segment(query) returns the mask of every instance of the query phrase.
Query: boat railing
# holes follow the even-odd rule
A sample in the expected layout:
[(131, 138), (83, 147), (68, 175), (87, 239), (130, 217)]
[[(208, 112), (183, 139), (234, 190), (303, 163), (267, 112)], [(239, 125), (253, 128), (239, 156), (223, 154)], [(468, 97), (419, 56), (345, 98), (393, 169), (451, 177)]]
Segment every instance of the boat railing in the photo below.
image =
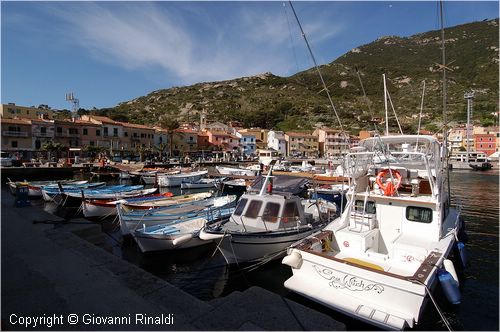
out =
[[(296, 221), (296, 225), (298, 227), (302, 224), (302, 220), (298, 216), (294, 217), (287, 217), (277, 216), (275, 217), (270, 217), (274, 219), (273, 220), (272, 222), (279, 222), (279, 223), (283, 222), (283, 225), (289, 222), (291, 218)], [(259, 215), (254, 218), (261, 220), (263, 225), (266, 232), (270, 231), (267, 226), (267, 222), (264, 219), (264, 217), (268, 217), (270, 216)], [(239, 219), (246, 233), (248, 231), (246, 227), (245, 223), (243, 220), (243, 216), (241, 215), (240, 214)], [(292, 227), (283, 227), (286, 228), (291, 228), (296, 227), (294, 226)]]

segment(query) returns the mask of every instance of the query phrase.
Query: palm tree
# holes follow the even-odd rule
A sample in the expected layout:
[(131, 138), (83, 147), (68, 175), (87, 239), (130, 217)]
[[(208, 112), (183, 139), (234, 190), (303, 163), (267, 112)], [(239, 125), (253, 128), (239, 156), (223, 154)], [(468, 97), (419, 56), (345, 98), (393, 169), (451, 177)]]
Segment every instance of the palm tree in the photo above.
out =
[(173, 156), (172, 155), (172, 147), (173, 133), (180, 125), (178, 121), (168, 116), (163, 116), (160, 120), (160, 126), (168, 131), (169, 139), (169, 157)]

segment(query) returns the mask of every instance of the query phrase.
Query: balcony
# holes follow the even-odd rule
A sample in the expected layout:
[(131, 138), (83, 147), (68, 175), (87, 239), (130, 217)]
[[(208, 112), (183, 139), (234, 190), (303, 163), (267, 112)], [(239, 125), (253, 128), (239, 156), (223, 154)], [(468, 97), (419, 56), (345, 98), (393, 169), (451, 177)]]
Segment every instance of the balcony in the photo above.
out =
[(16, 137), (28, 137), (28, 133), (27, 132), (15, 131), (3, 131), (2, 134), (3, 136)]
[(46, 133), (48, 132), (43, 133), (38, 131), (39, 132), (34, 132), (33, 131), (32, 136), (39, 137), (53, 137), (54, 135), (54, 133)]

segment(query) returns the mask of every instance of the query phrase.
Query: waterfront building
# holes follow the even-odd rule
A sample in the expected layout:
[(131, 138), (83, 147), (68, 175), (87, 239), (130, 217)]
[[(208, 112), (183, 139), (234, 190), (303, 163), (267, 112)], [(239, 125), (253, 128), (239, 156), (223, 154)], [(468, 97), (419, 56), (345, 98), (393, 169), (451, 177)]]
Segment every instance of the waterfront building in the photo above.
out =
[(101, 135), (97, 135), (102, 132), (102, 125), (89, 121), (78, 119), (76, 119), (75, 122), (79, 128), (80, 134), (80, 147), (85, 147), (89, 146), (102, 147), (106, 146)]
[(182, 156), (186, 153), (198, 150), (198, 133), (196, 130), (188, 129), (179, 129), (181, 128), (174, 130), (172, 137), (172, 151), (175, 156)]
[(280, 152), (282, 156), (287, 156), (287, 145), (284, 132), (282, 131), (277, 131), (271, 130), (268, 132), (267, 141), (267, 148), (272, 149)]
[(466, 139), (466, 131), (465, 127), (456, 127), (458, 128), (451, 129), (448, 134), (448, 148), (451, 154), (452, 153), (456, 153), (462, 150), (467, 150), (464, 146), (464, 142)]
[(347, 153), (349, 148), (349, 137), (347, 133), (343, 133), (339, 130), (335, 130), (330, 128), (317, 128), (312, 134), (318, 137), (318, 143), (320, 155), (324, 157), (336, 157), (341, 156)]
[(18, 159), (26, 159), (31, 157), (32, 145), (32, 124), (30, 119), (18, 119), (2, 118), (1, 125), (2, 132), (1, 147), (2, 152), (9, 152)]
[(483, 152), (488, 156), (489, 156), (496, 152), (496, 138), (497, 140), (496, 133), (491, 132), (493, 133), (487, 132), (489, 133), (479, 134), (475, 134), (474, 137), (475, 147), (475, 151), (479, 152)]
[(318, 136), (314, 135), (310, 133), (290, 132), (286, 132), (285, 137), (287, 144), (287, 156), (304, 157), (317, 157), (319, 152)]
[(360, 138), (358, 136), (350, 135), (350, 141), (349, 148), (351, 148), (359, 146)]
[(78, 123), (68, 119), (64, 120), (54, 120), (54, 125), (55, 129), (54, 140), (57, 143), (59, 143), (64, 146), (70, 148), (77, 148), (81, 146), (81, 142), (80, 137), (81, 133), (81, 129)]
[(53, 115), (54, 111), (45, 105), (41, 105), (38, 107), (29, 107), (16, 105), (15, 103), (9, 103), (7, 104), (0, 104), (0, 118), (5, 119), (19, 118), (32, 119), (42, 118), (47, 119), (53, 119)]
[(256, 139), (254, 135), (246, 133), (244, 134), (237, 132), (235, 136), (239, 137), (239, 142), (240, 154), (243, 156), (249, 156), (255, 154), (256, 150)]
[(96, 130), (96, 136), (99, 137), (103, 147), (111, 149), (129, 150), (130, 146), (128, 142), (129, 141), (124, 135), (124, 131), (123, 124), (119, 122), (113, 120), (108, 117), (92, 115), (82, 115), (80, 120), (88, 121), (101, 126), (102, 128)]
[(251, 128), (247, 128), (239, 130), (239, 132), (243, 135), (249, 134), (250, 135), (254, 135), (256, 139), (256, 149), (267, 149), (268, 139), (267, 140), (269, 130), (265, 129), (262, 129), (258, 127), (253, 127)]
[(377, 131), (373, 130), (368, 130), (370, 131), (365, 130), (361, 130), (358, 135), (360, 140), (367, 139), (365, 138), (375, 137), (377, 135)]
[(136, 152), (142, 148), (146, 148), (150, 149), (154, 146), (155, 130), (151, 127), (144, 125), (128, 123), (123, 122), (119, 122), (123, 129), (123, 137), (120, 145), (120, 149), (126, 151), (134, 151)]
[(208, 140), (209, 144), (220, 149), (220, 150), (228, 152), (237, 152), (239, 147), (239, 137), (236, 136), (230, 133), (216, 130), (206, 130), (204, 131), (208, 136)]
[(39, 118), (40, 119), (32, 119), (31, 121), (32, 127), (31, 125), (32, 141), (32, 149), (35, 151), (40, 151), (43, 145), (54, 141), (55, 135), (55, 128), (53, 120), (47, 120)]

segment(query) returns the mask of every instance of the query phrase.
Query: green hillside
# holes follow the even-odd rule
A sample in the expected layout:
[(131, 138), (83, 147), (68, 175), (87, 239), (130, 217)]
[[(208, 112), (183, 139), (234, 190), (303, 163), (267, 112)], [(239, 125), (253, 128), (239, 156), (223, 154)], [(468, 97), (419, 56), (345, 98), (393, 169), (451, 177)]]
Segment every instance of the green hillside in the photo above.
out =
[[(405, 38), (395, 36), (383, 37), (369, 44), (353, 49), (329, 64), (321, 66), (321, 70), (332, 96), (336, 108), (344, 125), (354, 133), (363, 128), (373, 128), (372, 116), (384, 117), (382, 73), (386, 73), (388, 88), (396, 111), (406, 133), (414, 132), (418, 121), (415, 117), (419, 111), (423, 80), (426, 80), (426, 96), (424, 106), (424, 126), (430, 130), (436, 130), (441, 124), (441, 72), (437, 64), (441, 62), (440, 31), (432, 31)], [(145, 96), (119, 104), (116, 108), (98, 110), (98, 113), (117, 119), (146, 124), (157, 124), (161, 117), (175, 118), (181, 121), (197, 121), (201, 110), (206, 110), (209, 119), (222, 121), (239, 120), (246, 126), (258, 126), (266, 128), (295, 129), (309, 129), (319, 122), (336, 127), (337, 123), (315, 69), (313, 68), (289, 77), (279, 77), (269, 73), (226, 81), (203, 83), (155, 91)], [(499, 36), (498, 19), (487, 21), (470, 23), (446, 29), (446, 48), (448, 68), (448, 113), (451, 121), (465, 121), (466, 102), (463, 98), (464, 92), (471, 89), (477, 92), (474, 104), (475, 120), (488, 125), (494, 120), (490, 113), (498, 110), (498, 82)], [(364, 100), (356, 71), (358, 67), (369, 100)], [(393, 117), (390, 121), (391, 127), (396, 127)], [(369, 110), (370, 103), (373, 115)]]

